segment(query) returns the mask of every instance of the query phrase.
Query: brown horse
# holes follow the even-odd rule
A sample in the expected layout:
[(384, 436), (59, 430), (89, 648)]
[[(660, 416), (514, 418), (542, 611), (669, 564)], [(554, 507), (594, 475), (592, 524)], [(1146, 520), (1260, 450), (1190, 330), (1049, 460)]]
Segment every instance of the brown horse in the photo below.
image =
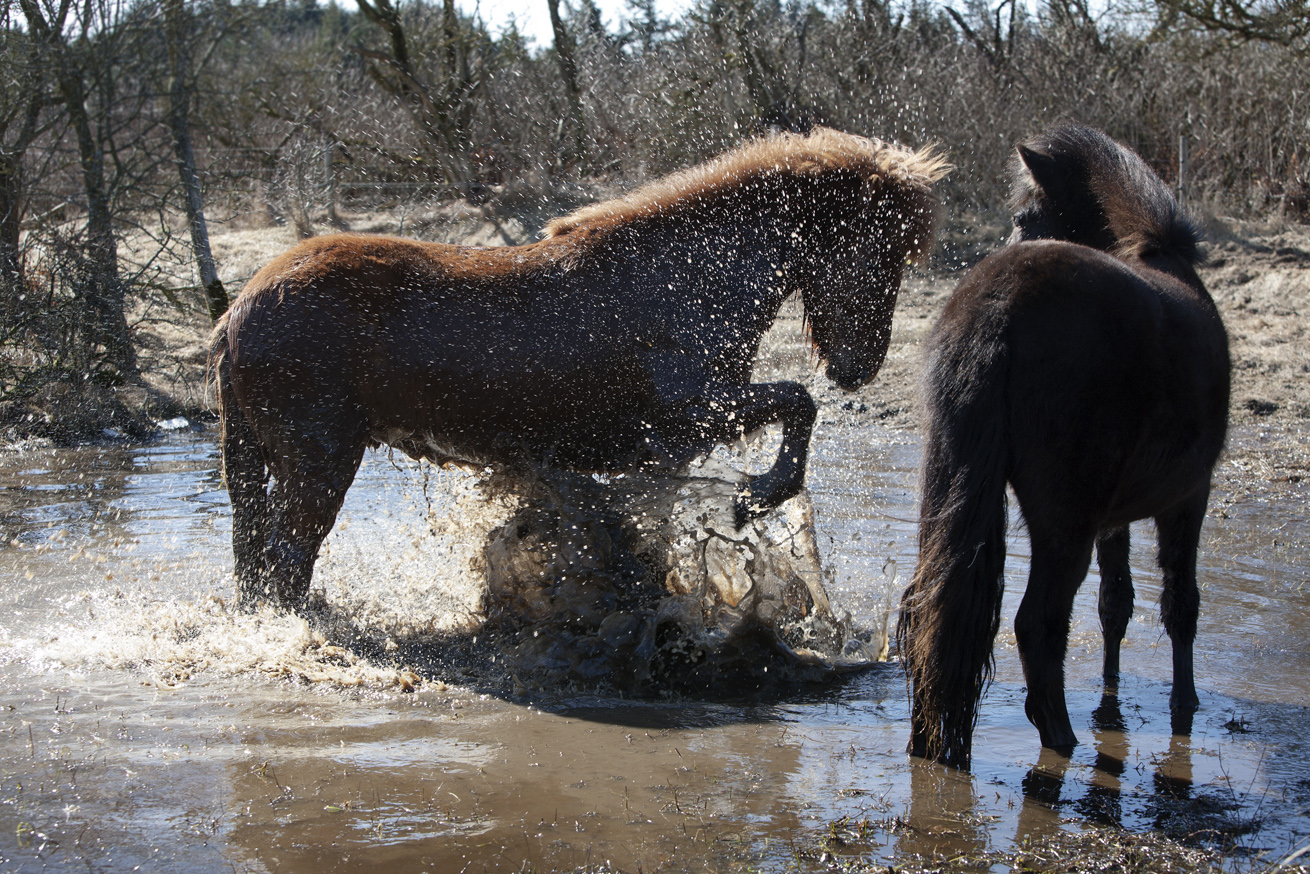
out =
[(1072, 604), (1096, 546), (1101, 570), (1100, 613), (1105, 644), (1104, 675), (1110, 684), (1118, 678), (1119, 647), (1132, 612), (1128, 522), (1154, 516), (1163, 578), (1162, 618), (1173, 645), (1172, 707), (1190, 713), (1197, 705), (1191, 662), (1198, 610), (1196, 552), (1214, 465), (1224, 444), (1229, 396), (1229, 357), (1225, 326), (1196, 273), (1199, 236), (1161, 180), (1133, 153), (1092, 128), (1069, 124), (1017, 148), (1014, 232), (1009, 245), (980, 262), (960, 283), (931, 335), (925, 378), (926, 421), (918, 566), (902, 602), (898, 636), (912, 691), (911, 753), (968, 768), (980, 696), (990, 674), (993, 642), (999, 624), (1006, 545), (1006, 485), (1014, 490), (1030, 535), (1032, 556), (1028, 585), (1016, 618), (1016, 636), (1028, 687), (1026, 711), (1046, 747), (1068, 752), (1076, 743), (1065, 703), (1063, 669)]
[(814, 342), (832, 380), (851, 391), (872, 380), (884, 358), (903, 267), (929, 244), (936, 203), (929, 187), (948, 170), (938, 157), (828, 130), (758, 140), (619, 199), (586, 207), (549, 225), (541, 242), (511, 248), (471, 248), (391, 238), (338, 235), (309, 240), (269, 264), (252, 279), (215, 330), (210, 356), (221, 410), (224, 475), (233, 505), (233, 542), (240, 599), (297, 607), (308, 591), (313, 565), (367, 447), (386, 444), (433, 463), (506, 464), (529, 461), (585, 471), (615, 471), (650, 462), (675, 464), (771, 422), (783, 422), (783, 443), (773, 469), (754, 479), (738, 500), (739, 519), (765, 512), (801, 490), (815, 405), (803, 386), (790, 382), (750, 384), (753, 356), (785, 297), (800, 292)]

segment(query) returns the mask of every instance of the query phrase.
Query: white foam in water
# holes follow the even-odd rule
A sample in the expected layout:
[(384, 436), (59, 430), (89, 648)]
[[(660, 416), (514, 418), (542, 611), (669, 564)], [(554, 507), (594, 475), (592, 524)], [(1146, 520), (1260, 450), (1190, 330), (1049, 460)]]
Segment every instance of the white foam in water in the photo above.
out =
[(144, 675), (147, 682), (166, 687), (181, 685), (200, 673), (219, 677), (251, 674), (345, 687), (413, 688), (419, 678), (407, 670), (372, 664), (345, 648), (329, 643), (324, 634), (299, 617), (267, 610), (250, 613), (235, 612), (224, 600), (212, 595), (195, 602), (183, 599), (140, 604), (123, 597), (109, 601), (105, 595), (83, 595), (98, 619), (90, 628), (63, 628), (44, 641), (15, 641), (16, 650), (29, 652), (28, 661), (76, 669), (130, 670)]
[[(403, 646), (474, 628), (480, 623), (485, 585), (477, 565), (487, 532), (509, 512), (503, 503), (484, 499), (471, 476), (409, 464), (402, 468), (374, 455), (365, 466), (336, 527), (325, 544), (315, 575), (308, 619), (265, 608), (252, 613), (236, 609), (232, 581), (226, 567), (206, 566), (201, 555), (176, 556), (157, 540), (145, 556), (134, 545), (105, 547), (95, 573), (68, 580), (76, 588), (35, 613), (35, 623), (5, 631), (4, 650), (11, 659), (68, 670), (126, 670), (142, 674), (148, 683), (174, 687), (200, 675), (224, 677), (250, 674), (332, 686), (411, 689), (422, 680), (391, 655)], [(62, 561), (50, 550), (40, 558), (57, 562), (67, 574), (69, 559), (84, 555), (79, 547)]]
[(487, 534), (508, 517), (514, 508), (503, 499), (488, 499), (475, 475), (411, 464), (395, 478), (387, 500), (361, 501), (353, 508), (348, 504), (324, 546), (315, 573), (315, 588), (321, 588), (328, 602), (345, 607), (357, 622), (370, 628), (394, 628), (405, 634), (465, 631), (482, 623), (486, 587), (481, 562)]

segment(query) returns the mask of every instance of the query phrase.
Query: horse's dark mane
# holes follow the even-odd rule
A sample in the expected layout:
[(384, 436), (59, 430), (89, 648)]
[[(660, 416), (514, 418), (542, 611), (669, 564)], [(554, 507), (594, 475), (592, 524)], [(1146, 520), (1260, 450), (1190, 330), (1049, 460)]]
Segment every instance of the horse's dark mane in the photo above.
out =
[[(1141, 258), (1155, 253), (1176, 256), (1194, 265), (1204, 259), (1199, 246), (1203, 236), (1166, 185), (1139, 156), (1096, 129), (1070, 122), (1058, 126), (1026, 142), (1025, 147), (1054, 159), (1066, 171), (1069, 184), (1087, 187), (1100, 207), (1106, 225), (1116, 241), (1114, 253), (1123, 258)], [(1012, 205), (1017, 207), (1028, 202), (1035, 194), (1035, 182), (1022, 160), (1016, 159), (1012, 172), (1013, 184)]]
[(748, 142), (709, 161), (651, 182), (619, 198), (585, 206), (548, 224), (543, 233), (548, 240), (575, 237), (580, 246), (604, 237), (612, 230), (640, 220), (676, 213), (690, 206), (723, 197), (758, 180), (788, 174), (810, 176), (841, 172), (856, 174), (872, 192), (888, 190), (919, 208), (901, 210), (912, 224), (923, 224), (923, 233), (912, 227), (907, 238), (920, 240), (913, 255), (919, 255), (929, 242), (934, 210), (930, 185), (944, 177), (952, 168), (931, 146), (915, 151), (881, 141), (817, 127), (807, 135), (784, 133)]

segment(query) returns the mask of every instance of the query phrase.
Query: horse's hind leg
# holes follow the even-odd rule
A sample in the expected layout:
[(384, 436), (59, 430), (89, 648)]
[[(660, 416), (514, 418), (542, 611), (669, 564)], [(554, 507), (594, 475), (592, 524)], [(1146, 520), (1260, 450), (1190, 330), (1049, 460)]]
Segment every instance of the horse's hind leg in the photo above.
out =
[(1120, 650), (1133, 610), (1134, 592), (1129, 563), (1130, 539), (1128, 526), (1102, 531), (1097, 540), (1097, 556), (1101, 579), (1098, 602), (1098, 610), (1102, 627), (1104, 646), (1103, 679), (1108, 688), (1117, 686), (1120, 666)]
[(1090, 565), (1094, 537), (1074, 537), (1039, 532), (1030, 522), (1032, 545), (1032, 565), (1027, 588), (1016, 617), (1016, 637), (1028, 687), (1025, 709), (1028, 717), (1038, 729), (1043, 746), (1067, 753), (1077, 744), (1067, 711), (1064, 690), (1064, 665), (1070, 619), (1074, 597)]
[(274, 462), (274, 485), (271, 495), (271, 523), (265, 549), (266, 574), (262, 594), (279, 606), (294, 609), (300, 607), (308, 593), (314, 565), (322, 542), (330, 531), (360, 464), (367, 442), (361, 428), (358, 434), (331, 439), (322, 439), (294, 445)]
[(264, 556), (269, 520), (268, 473), (257, 437), (225, 381), (219, 381), (219, 391), (223, 393), (221, 404), (223, 419), (222, 458), (224, 479), (232, 505), (232, 535), (235, 573), (239, 603), (247, 607), (256, 599), (265, 573)]
[(1195, 689), (1193, 671), (1193, 649), (1199, 609), (1199, 592), (1196, 580), (1196, 557), (1208, 496), (1207, 490), (1173, 511), (1156, 517), (1159, 542), (1159, 561), (1163, 574), (1163, 587), (1161, 605), (1162, 620), (1172, 642), (1173, 658), (1173, 685), (1170, 700), (1171, 709), (1180, 710), (1193, 710), (1200, 704)]

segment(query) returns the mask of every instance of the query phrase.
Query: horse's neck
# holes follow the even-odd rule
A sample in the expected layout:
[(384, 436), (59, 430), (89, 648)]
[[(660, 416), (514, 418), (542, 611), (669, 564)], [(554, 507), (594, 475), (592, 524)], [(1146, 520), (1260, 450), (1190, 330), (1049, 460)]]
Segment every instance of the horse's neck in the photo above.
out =
[(758, 220), (731, 217), (718, 220), (677, 221), (632, 237), (626, 264), (648, 275), (641, 277), (623, 274), (616, 277), (621, 290), (645, 316), (652, 334), (686, 338), (688, 354), (707, 355), (717, 363), (712, 366), (745, 379), (763, 336), (776, 317), (787, 294), (790, 230), (784, 234)]

